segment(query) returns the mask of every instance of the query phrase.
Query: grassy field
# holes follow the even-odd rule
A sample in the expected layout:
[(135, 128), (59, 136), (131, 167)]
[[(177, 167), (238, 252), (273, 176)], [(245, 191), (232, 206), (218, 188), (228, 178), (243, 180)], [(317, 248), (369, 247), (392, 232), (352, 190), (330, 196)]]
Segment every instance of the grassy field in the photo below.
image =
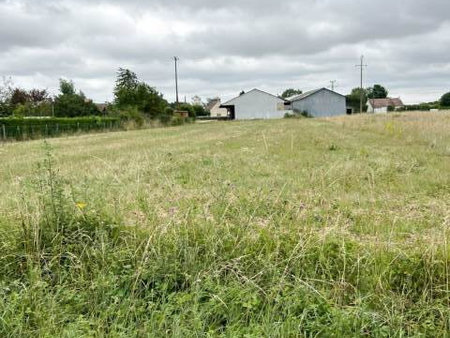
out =
[(450, 112), (375, 116), (353, 116), (325, 120), (313, 119), (202, 123), (182, 127), (91, 135), (49, 140), (0, 145), (0, 337), (81, 337), (86, 336), (175, 337), (347, 337), (351, 336), (402, 337), (449, 337), (450, 325)]

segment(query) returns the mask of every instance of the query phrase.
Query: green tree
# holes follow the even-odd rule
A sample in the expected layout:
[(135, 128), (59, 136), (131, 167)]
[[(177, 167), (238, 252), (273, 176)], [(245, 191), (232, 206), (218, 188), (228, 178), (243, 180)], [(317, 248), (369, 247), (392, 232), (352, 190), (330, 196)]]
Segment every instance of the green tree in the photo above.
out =
[(66, 95), (74, 95), (76, 94), (75, 87), (73, 81), (69, 80), (60, 79), (60, 90), (61, 94)]
[(295, 95), (299, 95), (302, 94), (302, 90), (290, 88), (288, 89), (286, 89), (281, 95), (281, 97), (285, 99), (291, 97)]
[(136, 74), (130, 70), (121, 68), (119, 68), (117, 72), (117, 77), (115, 86), (114, 90), (115, 104), (119, 107), (132, 106), (136, 105), (136, 99), (137, 89), (139, 85), (139, 82)]
[(37, 89), (31, 89), (28, 94), (29, 94), (29, 98), (31, 102), (35, 104), (39, 104), (41, 103), (49, 100), (49, 95), (46, 89), (41, 89), (43, 90)]
[(95, 104), (90, 100), (88, 100), (82, 92), (76, 93), (75, 87), (72, 81), (61, 79), (60, 82), (60, 93), (55, 99), (54, 108), (55, 116), (62, 117), (73, 117), (95, 115), (99, 115), (100, 112)]
[(10, 101), (11, 104), (15, 106), (16, 105), (20, 104), (24, 105), (26, 103), (30, 101), (30, 97), (27, 91), (23, 89), (19, 88), (15, 88), (12, 93)]
[(192, 105), (193, 110), (195, 114), (195, 116), (206, 116), (209, 114), (203, 105)]
[(191, 104), (187, 103), (181, 103), (178, 110), (183, 111), (187, 111), (189, 115), (189, 117), (191, 117), (195, 118), (196, 116), (196, 112)]
[(136, 89), (136, 100), (135, 104), (141, 112), (147, 115), (152, 118), (155, 118), (160, 115), (164, 113), (165, 109), (167, 106), (167, 101), (163, 97), (161, 93), (157, 92), (155, 88), (151, 87), (145, 83), (141, 81), (138, 85)]
[(48, 115), (51, 110), (50, 103), (51, 103), (46, 89), (32, 89), (28, 91), (24, 89), (16, 87), (12, 91), (10, 99), (9, 98), (10, 108), (15, 116), (37, 116)]
[(0, 84), (0, 116), (8, 116), (12, 114), (12, 108), (10, 102), (13, 90), (13, 83), (11, 79), (11, 78), (2, 77), (2, 80)]
[[(359, 111), (360, 113), (360, 104), (361, 88), (356, 88), (352, 89), (351, 93), (346, 96), (347, 105), (352, 107), (354, 112), (358, 113)], [(367, 99), (368, 99), (367, 95), (367, 91), (366, 89), (362, 89), (362, 95), (363, 111), (367, 111)]]
[(388, 90), (386, 88), (379, 84), (376, 84), (372, 87), (367, 88), (367, 97), (370, 99), (378, 99), (387, 98), (388, 94)]
[(129, 109), (134, 107), (138, 109), (138, 111), (147, 115), (152, 118), (154, 118), (164, 113), (164, 111), (167, 106), (167, 101), (162, 97), (164, 96), (154, 88), (145, 83), (140, 81), (135, 73), (128, 69), (118, 68), (116, 84), (114, 90), (114, 102), (116, 107), (120, 110)]
[(443, 107), (450, 107), (450, 92), (449, 92), (445, 94), (441, 97), (440, 102), (440, 106)]

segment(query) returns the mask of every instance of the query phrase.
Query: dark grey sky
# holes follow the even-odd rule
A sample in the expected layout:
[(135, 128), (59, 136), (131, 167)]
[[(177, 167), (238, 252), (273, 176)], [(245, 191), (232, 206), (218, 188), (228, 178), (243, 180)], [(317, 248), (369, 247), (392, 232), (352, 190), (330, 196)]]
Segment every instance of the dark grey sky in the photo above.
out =
[(157, 0), (150, 1), (126, 0), (99, 1), (77, 0), (0, 0), (0, 76), (11, 76), (15, 84), (27, 88), (43, 86), (56, 93), (59, 77), (74, 79), (75, 85), (96, 101), (111, 100), (116, 69), (124, 66), (135, 71), (141, 79), (156, 87), (170, 100), (174, 100), (173, 55), (180, 56), (180, 89), (182, 97), (198, 95), (203, 98), (217, 96), (227, 99), (244, 90), (256, 87), (277, 94), (290, 87), (307, 90), (330, 85), (329, 80), (338, 80), (337, 91), (345, 94), (359, 84), (359, 74), (355, 66), (361, 54), (365, 55), (368, 66), (364, 81), (366, 86), (378, 83), (385, 85), (393, 96), (400, 96), (408, 103), (434, 100), (450, 89), (450, 0), (289, 0), (283, 1), (259, 0)]

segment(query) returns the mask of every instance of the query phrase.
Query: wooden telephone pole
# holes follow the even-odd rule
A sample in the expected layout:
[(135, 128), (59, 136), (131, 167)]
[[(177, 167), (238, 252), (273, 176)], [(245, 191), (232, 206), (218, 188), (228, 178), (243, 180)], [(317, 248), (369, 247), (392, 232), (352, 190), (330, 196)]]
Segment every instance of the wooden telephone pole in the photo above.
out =
[(334, 91), (335, 85), (337, 81), (336, 80), (332, 80), (330, 81), (331, 85), (331, 90)]
[(180, 59), (176, 56), (174, 56), (175, 70), (175, 78), (176, 96), (176, 104), (177, 110), (179, 107), (179, 102), (178, 85), (178, 71), (177, 64), (179, 60)]
[(368, 66), (364, 64), (364, 55), (361, 55), (360, 64), (355, 66), (359, 68), (360, 68), (360, 113), (364, 112), (363, 111), (363, 73), (364, 67), (366, 67)]

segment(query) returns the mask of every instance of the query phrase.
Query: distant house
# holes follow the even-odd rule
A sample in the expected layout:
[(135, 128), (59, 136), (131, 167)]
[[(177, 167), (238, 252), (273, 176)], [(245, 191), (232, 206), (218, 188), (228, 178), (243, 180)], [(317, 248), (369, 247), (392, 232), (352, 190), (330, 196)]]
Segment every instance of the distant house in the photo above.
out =
[(368, 113), (386, 113), (391, 110), (390, 109), (394, 110), (398, 110), (400, 108), (405, 106), (400, 98), (385, 98), (383, 99), (369, 99), (367, 103), (368, 107)]
[(212, 99), (208, 104), (207, 103), (206, 110), (209, 111), (211, 117), (224, 117), (228, 116), (228, 110), (225, 108), (220, 108), (221, 104), (221, 99), (219, 98), (214, 98), (216, 99)]
[(314, 117), (324, 117), (342, 115), (347, 114), (346, 97), (338, 93), (325, 88), (320, 88), (287, 98), (290, 108), (296, 112), (304, 112)]
[(228, 116), (232, 119), (240, 120), (247, 119), (270, 119), (283, 118), (286, 112), (285, 109), (285, 100), (276, 96), (258, 89), (254, 89), (248, 92), (243, 93), (239, 96), (220, 105), (220, 108), (224, 108), (228, 110)]
[(110, 104), (106, 103), (95, 103), (95, 104), (98, 109), (102, 114), (106, 114), (108, 111), (108, 105)]

